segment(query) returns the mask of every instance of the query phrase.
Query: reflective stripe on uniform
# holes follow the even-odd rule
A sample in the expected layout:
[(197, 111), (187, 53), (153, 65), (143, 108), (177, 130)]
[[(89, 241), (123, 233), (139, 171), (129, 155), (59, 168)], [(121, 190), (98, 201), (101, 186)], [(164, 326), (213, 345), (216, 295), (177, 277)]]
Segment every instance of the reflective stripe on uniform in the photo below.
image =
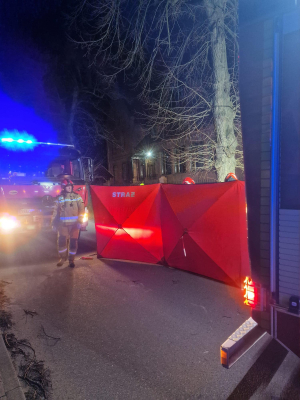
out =
[(59, 200), (59, 203), (70, 202), (74, 202), (79, 200), (83, 200), (80, 198), (76, 198), (74, 199), (67, 199)]

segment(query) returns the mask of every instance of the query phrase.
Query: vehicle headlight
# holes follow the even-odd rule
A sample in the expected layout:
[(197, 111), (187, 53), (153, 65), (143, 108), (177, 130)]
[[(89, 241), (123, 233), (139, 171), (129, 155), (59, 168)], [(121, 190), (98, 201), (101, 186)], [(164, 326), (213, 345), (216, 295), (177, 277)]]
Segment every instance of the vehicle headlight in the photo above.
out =
[(4, 231), (10, 231), (14, 229), (19, 225), (14, 217), (9, 217), (3, 216), (5, 217), (0, 217), (0, 229)]

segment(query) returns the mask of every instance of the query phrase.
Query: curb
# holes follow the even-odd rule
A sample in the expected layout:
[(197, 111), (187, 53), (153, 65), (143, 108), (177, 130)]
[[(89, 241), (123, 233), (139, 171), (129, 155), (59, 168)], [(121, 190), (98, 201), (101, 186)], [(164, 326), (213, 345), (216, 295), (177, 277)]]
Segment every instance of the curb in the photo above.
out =
[(0, 400), (26, 400), (15, 370), (14, 366), (13, 366), (11, 358), (6, 347), (1, 333), (0, 335)]

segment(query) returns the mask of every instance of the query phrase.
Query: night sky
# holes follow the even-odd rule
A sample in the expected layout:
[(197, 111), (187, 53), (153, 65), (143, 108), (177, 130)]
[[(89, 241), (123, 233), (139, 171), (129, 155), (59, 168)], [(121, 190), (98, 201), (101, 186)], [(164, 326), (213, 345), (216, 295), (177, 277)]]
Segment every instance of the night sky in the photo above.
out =
[[(1, 129), (17, 129), (22, 130), (30, 129), (29, 133), (41, 136), (41, 129), (46, 137), (38, 137), (39, 140), (63, 140), (66, 127), (68, 110), (70, 106), (70, 93), (72, 89), (72, 71), (75, 55), (72, 44), (67, 36), (67, 29), (66, 14), (69, 9), (69, 1), (63, 0), (25, 1), (13, 0), (0, 3), (0, 31), (1, 35), (0, 52), (0, 75), (1, 107), (4, 111), (0, 117)], [(39, 127), (34, 133), (34, 125)], [(36, 121), (32, 116), (37, 115)]]

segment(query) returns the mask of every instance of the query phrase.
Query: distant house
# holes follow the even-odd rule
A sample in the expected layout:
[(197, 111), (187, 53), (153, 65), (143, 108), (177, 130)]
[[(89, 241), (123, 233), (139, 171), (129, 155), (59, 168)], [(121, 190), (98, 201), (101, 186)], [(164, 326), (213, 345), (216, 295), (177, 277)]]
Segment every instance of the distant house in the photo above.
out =
[[(119, 99), (114, 102), (112, 109), (114, 114), (110, 116), (112, 121), (111, 128), (115, 140), (107, 141), (108, 169), (113, 177), (105, 184), (112, 185), (128, 185), (151, 184), (160, 182), (165, 183), (180, 184), (188, 176), (193, 178), (196, 183), (208, 183), (217, 181), (217, 175), (215, 171), (199, 171), (199, 162), (191, 162), (186, 155), (186, 147), (183, 142), (181, 146), (175, 146), (171, 143), (156, 141), (152, 139), (150, 134), (146, 135), (140, 124), (137, 123), (130, 109), (130, 104), (124, 99)], [(239, 178), (243, 180), (243, 175), (238, 173)]]

